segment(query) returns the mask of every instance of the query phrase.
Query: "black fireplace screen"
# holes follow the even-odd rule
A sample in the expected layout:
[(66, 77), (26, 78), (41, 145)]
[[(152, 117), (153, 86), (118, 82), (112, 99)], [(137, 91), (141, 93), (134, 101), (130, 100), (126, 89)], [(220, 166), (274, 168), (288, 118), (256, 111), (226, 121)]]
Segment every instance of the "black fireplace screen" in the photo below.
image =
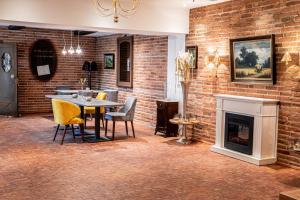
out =
[(254, 117), (247, 116), (230, 113), (226, 113), (225, 120), (225, 137), (224, 146), (229, 149), (240, 152), (245, 154), (252, 155), (253, 143), (253, 135)]

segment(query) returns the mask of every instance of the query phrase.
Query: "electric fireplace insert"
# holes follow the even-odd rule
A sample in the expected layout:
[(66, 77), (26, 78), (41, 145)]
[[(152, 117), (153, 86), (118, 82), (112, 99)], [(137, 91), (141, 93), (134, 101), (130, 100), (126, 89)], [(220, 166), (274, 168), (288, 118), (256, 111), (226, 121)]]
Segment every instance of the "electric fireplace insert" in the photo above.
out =
[(249, 155), (252, 155), (253, 143), (253, 135), (254, 117), (249, 116), (230, 113), (226, 113), (225, 120), (225, 137), (224, 144), (225, 148), (232, 150)]

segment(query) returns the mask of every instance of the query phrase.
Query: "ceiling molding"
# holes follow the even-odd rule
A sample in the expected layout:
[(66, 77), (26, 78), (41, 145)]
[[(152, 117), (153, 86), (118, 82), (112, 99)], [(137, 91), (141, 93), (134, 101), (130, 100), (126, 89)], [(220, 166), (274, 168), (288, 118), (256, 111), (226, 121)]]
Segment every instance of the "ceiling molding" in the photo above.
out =
[(194, 0), (194, 3), (193, 0), (185, 0), (185, 6), (188, 8), (193, 8), (202, 7), (214, 4), (217, 4), (229, 1), (231, 0)]

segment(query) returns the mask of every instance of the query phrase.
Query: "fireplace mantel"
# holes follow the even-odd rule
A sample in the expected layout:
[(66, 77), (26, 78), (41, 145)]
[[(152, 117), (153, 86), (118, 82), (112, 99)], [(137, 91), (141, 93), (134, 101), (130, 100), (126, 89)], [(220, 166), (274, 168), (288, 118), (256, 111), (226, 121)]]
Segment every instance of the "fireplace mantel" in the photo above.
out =
[(223, 94), (215, 94), (217, 95), (213, 95), (218, 99), (236, 100), (235, 101), (238, 99), (238, 101), (247, 102), (262, 103), (266, 104), (269, 103), (274, 104), (278, 104), (279, 102), (280, 101), (275, 99), (259, 98), (255, 97), (239, 96)]
[[(269, 99), (252, 97), (248, 97), (231, 95), (221, 94), (215, 95), (217, 103), (216, 114), (216, 137), (215, 144), (212, 148), (212, 151), (219, 153), (238, 159), (258, 165), (263, 165), (275, 163), (277, 160), (277, 137), (278, 115), (278, 105), (279, 101), (274, 99)], [(253, 138), (253, 151), (252, 155), (248, 155), (231, 150), (224, 147), (225, 131), (225, 117), (226, 113), (230, 113), (237, 114), (254, 117)]]

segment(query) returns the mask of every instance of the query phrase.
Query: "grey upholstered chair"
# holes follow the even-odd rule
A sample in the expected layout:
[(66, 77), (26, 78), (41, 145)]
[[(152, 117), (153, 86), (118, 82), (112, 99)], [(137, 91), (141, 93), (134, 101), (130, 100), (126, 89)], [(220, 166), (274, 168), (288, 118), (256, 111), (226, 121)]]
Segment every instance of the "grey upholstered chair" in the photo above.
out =
[[(109, 89), (105, 89), (104, 91), (107, 95), (107, 96), (106, 100), (114, 102), (118, 102), (118, 90)], [(113, 112), (117, 110), (117, 107), (108, 107), (110, 108), (106, 108), (106, 112)]]
[[(70, 90), (71, 88), (72, 87), (68, 86), (60, 85), (62, 86), (58, 86), (57, 85), (56, 90)], [(64, 93), (57, 92), (57, 95), (63, 95)]]
[(118, 90), (106, 89), (104, 91), (107, 95), (107, 100), (109, 101), (118, 102)]
[(125, 105), (117, 112), (110, 112), (106, 113), (105, 118), (106, 122), (105, 127), (105, 136), (107, 136), (107, 130), (108, 120), (109, 120), (113, 121), (113, 127), (112, 136), (112, 140), (114, 140), (115, 132), (115, 122), (118, 121), (124, 121), (125, 123), (126, 129), (126, 133), (128, 137), (128, 127), (127, 122), (130, 121), (131, 123), (132, 128), (133, 136), (135, 139), (135, 135), (133, 123), (135, 110), (137, 99), (136, 97), (127, 97), (125, 103)]

